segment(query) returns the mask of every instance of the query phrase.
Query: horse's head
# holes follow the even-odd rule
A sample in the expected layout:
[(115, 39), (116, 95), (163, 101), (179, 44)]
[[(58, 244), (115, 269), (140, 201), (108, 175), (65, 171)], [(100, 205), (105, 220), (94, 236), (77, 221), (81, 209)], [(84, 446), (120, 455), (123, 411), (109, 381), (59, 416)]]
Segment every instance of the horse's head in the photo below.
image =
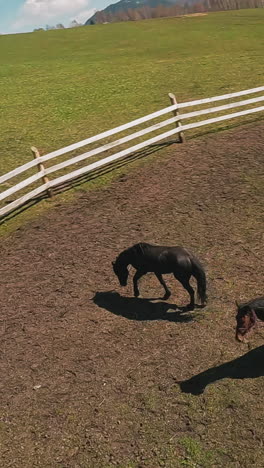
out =
[(253, 309), (252, 310), (248, 304), (240, 304), (242, 305), (237, 304), (237, 312), (236, 319), (237, 323), (236, 332), (236, 339), (241, 342), (246, 342), (246, 338), (250, 332), (254, 327), (256, 324), (257, 318), (255, 313)]
[(118, 262), (112, 262), (113, 270), (117, 277), (121, 286), (126, 286), (129, 273), (127, 266), (123, 265)]

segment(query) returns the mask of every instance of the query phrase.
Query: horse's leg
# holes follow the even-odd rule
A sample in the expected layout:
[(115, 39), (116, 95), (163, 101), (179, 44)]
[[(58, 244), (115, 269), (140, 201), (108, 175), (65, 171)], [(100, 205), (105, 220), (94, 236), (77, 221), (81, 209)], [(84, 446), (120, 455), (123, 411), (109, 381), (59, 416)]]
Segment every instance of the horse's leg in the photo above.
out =
[(135, 297), (138, 297), (140, 295), (138, 287), (138, 281), (146, 272), (141, 270), (137, 270), (133, 278), (134, 294)]
[(171, 295), (171, 293), (166, 284), (161, 274), (159, 273), (155, 273), (156, 276), (160, 283), (164, 288), (165, 292), (165, 295), (163, 297), (164, 300), (168, 299)]
[(175, 278), (177, 279), (188, 292), (190, 296), (190, 302), (188, 306), (191, 310), (193, 310), (195, 305), (195, 297), (194, 290), (190, 284), (189, 282), (190, 278), (190, 276), (182, 276), (178, 274), (174, 273)]

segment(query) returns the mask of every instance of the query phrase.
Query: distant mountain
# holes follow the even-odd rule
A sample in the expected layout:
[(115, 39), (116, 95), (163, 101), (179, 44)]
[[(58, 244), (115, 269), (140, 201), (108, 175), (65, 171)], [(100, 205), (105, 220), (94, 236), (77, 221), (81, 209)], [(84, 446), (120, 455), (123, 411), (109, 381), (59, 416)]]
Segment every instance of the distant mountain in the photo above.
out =
[(247, 8), (263, 8), (263, 0), (121, 0), (116, 3), (110, 5), (101, 11), (97, 11), (93, 16), (86, 21), (85, 25), (91, 25), (99, 23), (105, 23), (119, 21), (133, 21), (145, 19), (174, 16), (179, 16), (189, 14), (203, 14), (208, 12), (228, 10), (235, 10)]
[(119, 13), (124, 12), (128, 10), (143, 8), (143, 7), (156, 8), (160, 6), (167, 7), (172, 7), (170, 6), (180, 3), (184, 2), (181, 0), (120, 0), (119, 2), (110, 5), (100, 12), (96, 12), (93, 16), (86, 21), (85, 25), (89, 25), (103, 22), (103, 18), (109, 16), (113, 16)]

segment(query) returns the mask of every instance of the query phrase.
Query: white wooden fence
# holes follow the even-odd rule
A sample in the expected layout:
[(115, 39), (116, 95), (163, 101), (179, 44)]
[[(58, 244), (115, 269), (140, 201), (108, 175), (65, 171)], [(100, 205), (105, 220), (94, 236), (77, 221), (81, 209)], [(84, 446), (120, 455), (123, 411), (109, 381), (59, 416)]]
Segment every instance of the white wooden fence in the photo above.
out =
[[(215, 107), (209, 107), (196, 111), (179, 114), (180, 109), (225, 100), (233, 100), (238, 97), (258, 93), (263, 93), (264, 86), (256, 88), (219, 96), (181, 103), (177, 103), (175, 96), (170, 94), (171, 105), (163, 109), (115, 128), (42, 156), (40, 156), (36, 148), (32, 148), (34, 159), (4, 175), (0, 176), (0, 186), (13, 178), (18, 176), (34, 167), (38, 169), (37, 173), (28, 177), (0, 193), (0, 202), (5, 200), (5, 206), (0, 209), (0, 217), (4, 216), (25, 203), (46, 192), (50, 195), (53, 188), (103, 166), (174, 135), (178, 133), (180, 137), (180, 141), (184, 141), (184, 131), (202, 126), (235, 118), (246, 115), (264, 111), (264, 106), (252, 108), (253, 104), (264, 101), (264, 95)], [(173, 111), (173, 117), (150, 126), (99, 147), (56, 164), (50, 167), (44, 167), (44, 163), (72, 151), (129, 129), (162, 116)], [(160, 129), (174, 123), (174, 128), (144, 141), (92, 163), (50, 180), (48, 175), (102, 153), (120, 145)], [(186, 124), (182, 124), (183, 120), (208, 114), (217, 113), (238, 107), (245, 107), (250, 106), (244, 110)], [(12, 196), (23, 189), (35, 183), (40, 179), (44, 182), (41, 186), (37, 187), (14, 200)]]

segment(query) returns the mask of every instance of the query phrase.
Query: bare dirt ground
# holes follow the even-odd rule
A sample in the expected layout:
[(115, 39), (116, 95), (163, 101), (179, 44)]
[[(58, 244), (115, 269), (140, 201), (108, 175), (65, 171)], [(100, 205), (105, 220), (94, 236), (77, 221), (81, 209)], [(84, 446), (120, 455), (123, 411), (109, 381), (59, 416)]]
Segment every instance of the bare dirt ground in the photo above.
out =
[[(5, 468), (56, 467), (88, 468), (193, 467), (263, 467), (263, 390), (264, 358), (263, 331), (257, 329), (250, 339), (250, 346), (237, 343), (234, 338), (235, 316), (234, 300), (263, 295), (263, 183), (264, 123), (209, 136), (171, 147), (164, 156), (143, 166), (130, 167), (129, 175), (121, 177), (105, 189), (84, 193), (73, 204), (59, 205), (47, 215), (27, 225), (1, 244), (1, 358), (0, 465)], [(132, 286), (120, 289), (111, 269), (111, 262), (120, 251), (138, 241), (169, 245), (184, 245), (199, 257), (207, 270), (209, 303), (206, 308), (184, 313), (176, 310), (175, 303), (183, 305), (189, 297), (171, 276), (167, 280), (174, 294), (167, 302), (158, 299), (163, 292), (155, 277), (149, 274), (140, 283), (143, 299), (132, 298)]]

